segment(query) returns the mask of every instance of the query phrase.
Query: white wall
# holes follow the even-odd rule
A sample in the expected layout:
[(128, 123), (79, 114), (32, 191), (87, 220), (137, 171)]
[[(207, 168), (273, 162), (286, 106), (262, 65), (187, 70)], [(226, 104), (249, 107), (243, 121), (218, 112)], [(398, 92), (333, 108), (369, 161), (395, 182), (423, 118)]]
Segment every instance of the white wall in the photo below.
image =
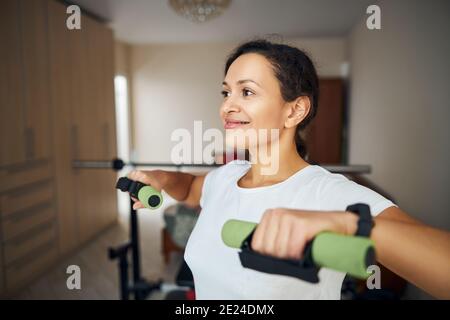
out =
[[(393, 195), (402, 209), (425, 222), (437, 227), (450, 229), (450, 199), (449, 195), (450, 177), (450, 125), (450, 92), (449, 87), (450, 65), (450, 43), (449, 39), (450, 21), (450, 1), (397, 0), (395, 1), (380, 1), (382, 24), (382, 30), (372, 32), (365, 27), (365, 19), (353, 29), (349, 41), (349, 51), (351, 68), (350, 123), (349, 143), (350, 153), (349, 158), (351, 163), (370, 163), (374, 169), (370, 178)], [(410, 284), (404, 298), (422, 299), (431, 297)]]
[(349, 145), (351, 163), (370, 163), (374, 167), (370, 178), (393, 195), (404, 210), (430, 224), (447, 229), (450, 229), (450, 199), (449, 195), (450, 177), (450, 125), (450, 92), (449, 87), (450, 65), (450, 43), (449, 39), (450, 21), (450, 1), (395, 0), (397, 1), (380, 1), (382, 30), (367, 30), (364, 19), (353, 30), (350, 38), (351, 86), (350, 138)]
[[(223, 69), (226, 57), (238, 43), (211, 43), (203, 44), (157, 45), (131, 46), (130, 60), (131, 64), (133, 109), (135, 147), (137, 152), (137, 161), (166, 162), (170, 161), (170, 152), (175, 143), (170, 141), (171, 132), (178, 128), (185, 128), (193, 132), (193, 124), (195, 120), (203, 120), (203, 130), (210, 128), (217, 128), (222, 129), (219, 114), (219, 109), (222, 99), (220, 92), (223, 79)], [(309, 51), (317, 65), (318, 71), (321, 76), (340, 76), (342, 64), (346, 63), (346, 43), (344, 38), (327, 38), (323, 39), (293, 39), (287, 42)]]

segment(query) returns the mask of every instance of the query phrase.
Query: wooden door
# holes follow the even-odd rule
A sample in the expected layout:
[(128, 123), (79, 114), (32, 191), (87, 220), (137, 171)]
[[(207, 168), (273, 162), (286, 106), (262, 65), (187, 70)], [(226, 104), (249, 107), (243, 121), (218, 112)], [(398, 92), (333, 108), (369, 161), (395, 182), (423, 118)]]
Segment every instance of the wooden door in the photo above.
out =
[(342, 79), (320, 79), (320, 92), (318, 108), (316, 116), (311, 123), (306, 134), (306, 140), (308, 152), (308, 160), (313, 163), (326, 164), (341, 164), (342, 156), (343, 127), (344, 95), (344, 84)]

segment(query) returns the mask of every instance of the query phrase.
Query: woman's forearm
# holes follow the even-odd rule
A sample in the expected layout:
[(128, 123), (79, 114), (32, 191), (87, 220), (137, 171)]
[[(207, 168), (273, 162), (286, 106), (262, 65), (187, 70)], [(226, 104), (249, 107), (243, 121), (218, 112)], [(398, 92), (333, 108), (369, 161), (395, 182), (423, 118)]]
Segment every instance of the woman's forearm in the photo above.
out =
[[(450, 299), (450, 233), (426, 225), (414, 219), (396, 207), (392, 207), (385, 210), (375, 218), (375, 224), (370, 237), (375, 243), (378, 261), (408, 281), (419, 287), (438, 298)], [(300, 259), (306, 244), (321, 232), (326, 231), (349, 235), (353, 235), (357, 232), (358, 216), (352, 212), (310, 211), (282, 208), (267, 209), (252, 236), (251, 248), (259, 253), (283, 259)]]
[(435, 296), (439, 298), (450, 299), (450, 233), (436, 229), (423, 224), (413, 223), (408, 223), (380, 217), (375, 219), (375, 226), (372, 231), (371, 238), (374, 240), (377, 251), (377, 260), (385, 266), (415, 285)]
[(189, 194), (192, 183), (195, 177), (194, 175), (187, 173), (181, 172), (165, 171), (161, 171), (163, 176), (162, 181), (163, 179), (163, 187), (164, 191), (168, 193), (171, 197), (178, 201), (184, 201)]

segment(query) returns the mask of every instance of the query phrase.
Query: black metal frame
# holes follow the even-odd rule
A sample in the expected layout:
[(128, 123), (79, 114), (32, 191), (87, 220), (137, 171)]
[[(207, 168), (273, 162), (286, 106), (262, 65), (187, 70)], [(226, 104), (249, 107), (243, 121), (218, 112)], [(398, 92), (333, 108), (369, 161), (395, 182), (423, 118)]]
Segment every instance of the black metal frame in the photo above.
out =
[[(132, 294), (135, 300), (144, 300), (153, 290), (160, 290), (162, 282), (162, 280), (154, 282), (148, 281), (141, 276), (140, 253), (139, 242), (138, 219), (138, 214), (133, 208), (133, 202), (130, 197), (131, 214), (130, 212), (130, 241), (116, 247), (110, 247), (108, 250), (109, 259), (113, 260), (118, 259), (118, 264), (120, 284), (120, 298), (123, 300), (129, 300)], [(131, 250), (132, 266), (132, 282), (129, 281), (128, 258), (128, 254)]]
[[(137, 212), (133, 207), (133, 202), (130, 197), (130, 211), (129, 241), (115, 247), (108, 247), (108, 256), (110, 260), (118, 260), (120, 295), (121, 300), (129, 300), (132, 296), (136, 300), (142, 300), (147, 298), (152, 291), (161, 289), (163, 282), (162, 280), (152, 282), (147, 280), (141, 276), (140, 254), (139, 241), (138, 218)], [(83, 161), (77, 160), (73, 161), (73, 169), (112, 169), (118, 172), (126, 166), (138, 167), (153, 166), (165, 166), (181, 168), (186, 166), (199, 167), (216, 167), (216, 164), (208, 165), (210, 164), (183, 164), (177, 165), (164, 163), (126, 163), (119, 159), (114, 159), (111, 161)], [(131, 253), (132, 275), (132, 282), (129, 278), (129, 253)]]
[[(211, 164), (203, 164), (183, 163), (179, 164), (169, 163), (159, 163), (155, 162), (151, 163), (124, 162), (120, 159), (115, 159), (111, 160), (106, 160), (102, 161), (94, 160), (73, 160), (72, 165), (74, 169), (92, 169), (109, 168), (118, 171), (122, 169), (126, 166), (137, 167), (162, 167), (175, 168), (179, 169), (188, 167), (193, 168), (210, 168), (212, 169), (224, 165), (215, 163)], [(367, 174), (371, 173), (371, 165), (327, 165), (325, 164), (320, 166), (334, 173), (347, 174)]]

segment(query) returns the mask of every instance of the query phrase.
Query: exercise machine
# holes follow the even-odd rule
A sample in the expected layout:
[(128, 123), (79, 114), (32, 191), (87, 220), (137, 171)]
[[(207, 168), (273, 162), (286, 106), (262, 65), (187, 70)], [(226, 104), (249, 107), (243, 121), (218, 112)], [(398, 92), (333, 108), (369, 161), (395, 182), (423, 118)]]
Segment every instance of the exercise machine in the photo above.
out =
[[(180, 268), (176, 280), (177, 286), (166, 285), (162, 280), (153, 281), (149, 281), (141, 276), (138, 224), (138, 216), (136, 210), (133, 209), (133, 202), (130, 197), (130, 220), (129, 241), (115, 247), (108, 248), (108, 257), (112, 260), (117, 260), (118, 264), (120, 291), (120, 297), (123, 301), (132, 298), (139, 300), (146, 299), (153, 291), (161, 291), (168, 292), (166, 297), (170, 299), (182, 299), (186, 291), (186, 288), (193, 288), (193, 280), (192, 275), (185, 261)], [(155, 163), (131, 162), (127, 163), (120, 159), (114, 159), (110, 160), (98, 161), (73, 160), (73, 169), (111, 169), (115, 171), (119, 171), (126, 167), (134, 168), (141, 167), (174, 167), (178, 169), (185, 167), (193, 167), (214, 168), (220, 166), (219, 164), (189, 164)], [(123, 191), (127, 191), (131, 193), (149, 208), (156, 208), (161, 206), (163, 200), (161, 194), (151, 187), (123, 178), (117, 182), (117, 188)], [(359, 173), (365, 173), (370, 172), (370, 166), (329, 166), (324, 168), (336, 173), (350, 172)], [(131, 279), (129, 277), (129, 269), (131, 263), (132, 274)], [(129, 255), (131, 255), (131, 262), (129, 260)], [(184, 290), (177, 290), (180, 288)]]
[[(166, 299), (177, 299), (190, 298), (188, 289), (193, 289), (193, 277), (186, 263), (183, 262), (177, 274), (174, 285), (164, 283), (162, 280), (150, 281), (141, 276), (141, 270), (139, 239), (138, 216), (137, 211), (133, 209), (133, 202), (130, 196), (130, 209), (129, 240), (126, 242), (117, 246), (108, 248), (108, 256), (110, 260), (117, 260), (118, 265), (120, 300), (128, 300), (132, 298), (136, 300), (143, 300), (147, 298), (155, 291), (161, 291), (166, 293)], [(114, 160), (96, 161), (83, 161), (77, 160), (73, 161), (73, 169), (111, 169), (115, 171), (119, 171), (126, 167), (134, 168), (139, 167), (174, 167), (178, 168), (187, 167), (215, 167), (219, 165), (195, 164), (142, 163), (130, 162), (127, 163), (120, 159), (112, 159)], [(116, 187), (123, 191), (128, 191), (136, 197), (146, 203), (148, 208), (154, 209), (159, 208), (162, 204), (162, 195), (154, 189), (141, 183), (132, 181), (126, 178), (121, 178), (117, 183)], [(128, 272), (131, 266), (131, 280)]]

